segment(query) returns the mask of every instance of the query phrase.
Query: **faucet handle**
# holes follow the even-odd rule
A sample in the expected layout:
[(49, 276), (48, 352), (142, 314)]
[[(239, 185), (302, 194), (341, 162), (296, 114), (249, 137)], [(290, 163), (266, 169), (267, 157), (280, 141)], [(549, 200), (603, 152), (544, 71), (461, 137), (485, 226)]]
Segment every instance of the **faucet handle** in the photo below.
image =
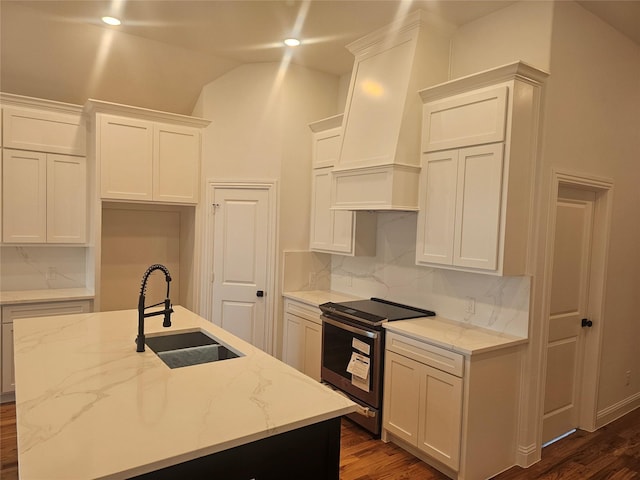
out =
[(163, 327), (170, 327), (171, 325), (171, 320), (170, 318), (172, 312), (173, 314), (173, 309), (171, 305), (170, 300), (169, 298), (166, 298), (164, 302), (164, 316)]

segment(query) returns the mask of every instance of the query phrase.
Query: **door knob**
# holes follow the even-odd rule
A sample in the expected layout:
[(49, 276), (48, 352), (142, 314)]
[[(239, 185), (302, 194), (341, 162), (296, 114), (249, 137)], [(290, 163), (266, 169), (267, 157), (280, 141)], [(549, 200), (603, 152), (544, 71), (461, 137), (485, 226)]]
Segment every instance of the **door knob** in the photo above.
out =
[(583, 318), (581, 321), (581, 326), (584, 327), (591, 327), (593, 326), (593, 322), (592, 321), (587, 319), (588, 318)]
[(264, 292), (263, 290), (259, 290), (256, 292), (256, 296), (258, 297), (262, 297), (264, 296)]

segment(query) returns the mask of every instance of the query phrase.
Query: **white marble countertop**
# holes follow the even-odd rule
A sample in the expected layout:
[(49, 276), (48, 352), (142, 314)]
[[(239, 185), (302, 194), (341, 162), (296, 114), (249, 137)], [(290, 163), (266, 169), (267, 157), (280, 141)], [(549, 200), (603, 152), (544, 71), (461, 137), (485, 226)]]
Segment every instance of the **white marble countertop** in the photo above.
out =
[(317, 307), (321, 304), (328, 302), (342, 302), (354, 300), (360, 300), (361, 298), (338, 292), (327, 290), (313, 290), (311, 291), (305, 291), (283, 292), (283, 297), (299, 301), (306, 304)]
[(0, 291), (0, 305), (35, 303), (53, 301), (79, 300), (88, 299), (93, 299), (95, 295), (93, 290), (85, 288), (66, 288), (62, 289), (46, 289), (36, 290), (14, 291)]
[(131, 310), (15, 320), (14, 328), (19, 475), (21, 479), (124, 478), (158, 469), (353, 412), (355, 404), (287, 365), (183, 308), (174, 306), (171, 329), (163, 329), (161, 316), (146, 319), (146, 334), (162, 333), (167, 334), (200, 329), (206, 330), (223, 343), (243, 353), (243, 357), (170, 370), (148, 347), (145, 353), (136, 353), (134, 339), (137, 332), (137, 310)]
[(435, 345), (468, 356), (523, 344), (529, 342), (526, 338), (510, 335), (436, 316), (390, 322), (383, 325), (387, 331), (393, 332)]

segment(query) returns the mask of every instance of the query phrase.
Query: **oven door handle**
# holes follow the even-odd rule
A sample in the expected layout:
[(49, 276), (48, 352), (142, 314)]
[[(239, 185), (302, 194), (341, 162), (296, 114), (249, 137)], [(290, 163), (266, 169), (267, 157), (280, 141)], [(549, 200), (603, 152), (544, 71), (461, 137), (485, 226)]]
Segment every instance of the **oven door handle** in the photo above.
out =
[(355, 403), (357, 409), (355, 413), (356, 413), (365, 417), (372, 418), (376, 418), (376, 412), (369, 408), (364, 406), (357, 402), (356, 402), (351, 398), (344, 392), (329, 384), (324, 383), (326, 386), (336, 393), (349, 400)]
[(354, 333), (369, 337), (370, 338), (375, 339), (379, 336), (379, 332), (361, 329), (345, 323), (334, 320), (322, 314), (322, 321), (341, 329)]

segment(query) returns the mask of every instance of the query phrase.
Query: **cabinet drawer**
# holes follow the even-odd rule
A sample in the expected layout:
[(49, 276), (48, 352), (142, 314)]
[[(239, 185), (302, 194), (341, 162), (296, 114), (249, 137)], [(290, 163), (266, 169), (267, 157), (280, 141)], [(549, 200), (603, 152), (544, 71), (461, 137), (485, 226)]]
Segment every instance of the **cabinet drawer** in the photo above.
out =
[(423, 152), (441, 150), (503, 141), (505, 137), (506, 113), (508, 89), (505, 85), (473, 91), (425, 104), (423, 110)]
[(3, 111), (3, 143), (5, 147), (26, 150), (82, 156), (86, 155), (86, 129), (84, 120), (80, 114), (53, 112), (19, 108), (5, 107)]
[(437, 369), (454, 375), (459, 377), (463, 377), (464, 367), (464, 356), (460, 354), (426, 343), (387, 331), (386, 336), (386, 349), (417, 361)]
[(74, 301), (65, 301), (29, 304), (9, 305), (2, 307), (2, 323), (9, 323), (16, 319), (25, 318), (75, 314), (80, 313), (86, 313), (91, 311), (91, 300), (78, 300)]
[(320, 316), (321, 312), (318, 308), (299, 302), (286, 299), (285, 304), (285, 312), (292, 314), (310, 321), (317, 324), (321, 324)]

